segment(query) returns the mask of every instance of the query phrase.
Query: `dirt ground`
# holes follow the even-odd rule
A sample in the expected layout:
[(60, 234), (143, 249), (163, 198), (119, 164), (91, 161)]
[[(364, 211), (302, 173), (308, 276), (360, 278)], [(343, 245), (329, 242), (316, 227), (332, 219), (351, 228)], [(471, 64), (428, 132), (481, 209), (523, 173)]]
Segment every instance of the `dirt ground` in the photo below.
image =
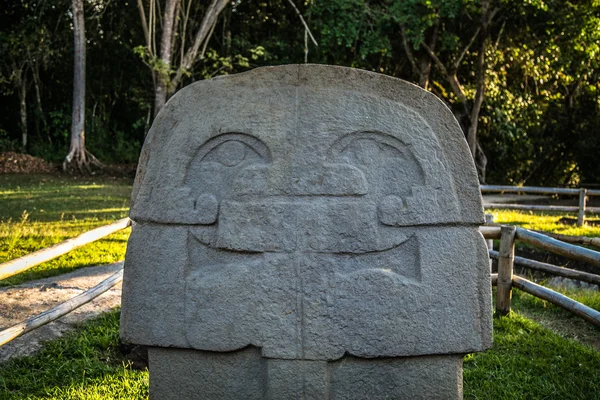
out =
[[(0, 329), (4, 329), (53, 307), (73, 297), (94, 286), (114, 273), (122, 266), (122, 262), (113, 264), (82, 268), (71, 273), (49, 278), (27, 282), (23, 284), (0, 289)], [(72, 312), (55, 321), (13, 340), (0, 348), (0, 363), (4, 362), (13, 357), (31, 354), (40, 349), (43, 342), (59, 337), (65, 332), (73, 329), (82, 322), (120, 305), (121, 295), (121, 285), (117, 285), (95, 299)]]
[[(26, 154), (11, 152), (0, 152), (0, 174), (9, 174), (13, 173), (22, 174), (45, 174), (49, 173), (56, 174), (64, 174), (61, 164), (54, 164), (37, 157)], [(107, 164), (101, 169), (94, 168), (91, 174), (96, 175), (122, 177), (134, 177), (136, 170), (136, 164)], [(82, 173), (72, 168), (65, 173), (72, 175), (77, 175)], [(86, 170), (85, 174), (88, 174)]]

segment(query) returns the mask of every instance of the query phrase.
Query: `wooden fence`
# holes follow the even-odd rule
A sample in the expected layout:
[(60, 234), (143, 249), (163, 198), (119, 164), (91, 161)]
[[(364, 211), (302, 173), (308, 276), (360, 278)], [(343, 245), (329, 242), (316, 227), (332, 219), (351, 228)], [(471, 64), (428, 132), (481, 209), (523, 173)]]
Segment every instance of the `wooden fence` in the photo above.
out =
[(515, 241), (519, 240), (523, 242), (570, 259), (581, 261), (600, 268), (600, 252), (561, 241), (538, 232), (512, 226), (484, 226), (479, 229), (486, 239), (500, 239), (499, 251), (489, 250), (490, 257), (498, 260), (498, 273), (491, 276), (492, 284), (497, 286), (496, 299), (496, 312), (501, 315), (507, 315), (510, 311), (511, 307), (512, 287), (517, 288), (563, 308), (585, 319), (600, 328), (600, 312), (593, 309), (566, 296), (514, 274), (514, 264), (540, 271), (595, 284), (600, 284), (600, 275), (570, 269), (515, 256)]
[[(84, 233), (76, 237), (16, 259), (0, 264), (0, 280), (7, 278), (27, 270), (42, 263), (58, 257), (70, 251), (124, 229), (131, 225), (131, 221), (128, 217)], [(111, 276), (95, 286), (72, 298), (40, 314), (0, 331), (0, 346), (24, 334), (55, 320), (87, 303), (105, 292), (122, 281), (123, 273), (122, 267)]]
[[(576, 238), (559, 235), (555, 238), (543, 234), (512, 226), (503, 226), (488, 225), (480, 227), (480, 231), (487, 240), (500, 239), (499, 251), (489, 250), (490, 257), (498, 260), (498, 274), (491, 274), (491, 284), (497, 286), (496, 310), (501, 316), (510, 313), (512, 291), (514, 287), (551, 302), (582, 317), (600, 328), (600, 312), (595, 310), (552, 290), (536, 284), (513, 273), (515, 264), (545, 272), (554, 274), (595, 284), (600, 284), (600, 275), (578, 271), (515, 256), (515, 239), (574, 260), (579, 260), (600, 267), (600, 252), (571, 244), (566, 241), (598, 245), (593, 238)], [(70, 251), (130, 226), (132, 221), (126, 218), (93, 230), (45, 249), (30, 254), (23, 257), (0, 264), (0, 280), (9, 277), (57, 257)], [(61, 317), (97, 297), (122, 281), (123, 270), (121, 269), (108, 278), (92, 288), (40, 314), (0, 331), (0, 346), (24, 334)]]
[(600, 213), (600, 207), (587, 207), (587, 200), (589, 196), (600, 196), (600, 190), (594, 190), (583, 188), (561, 188), (539, 187), (521, 187), (493, 185), (481, 185), (481, 193), (531, 193), (538, 194), (571, 195), (579, 197), (579, 201), (578, 206), (563, 206), (541, 205), (508, 204), (502, 203), (485, 203), (484, 207), (490, 209), (516, 209), (523, 210), (546, 211), (578, 212), (577, 226), (582, 226), (585, 221), (585, 217), (586, 213)]

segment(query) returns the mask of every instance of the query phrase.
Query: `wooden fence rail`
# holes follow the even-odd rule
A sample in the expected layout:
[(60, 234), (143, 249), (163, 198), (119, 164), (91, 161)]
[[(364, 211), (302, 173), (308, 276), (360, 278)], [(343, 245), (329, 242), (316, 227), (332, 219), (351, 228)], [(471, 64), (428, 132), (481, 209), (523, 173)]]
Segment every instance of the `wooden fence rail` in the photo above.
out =
[(78, 236), (64, 241), (47, 248), (31, 253), (19, 258), (0, 264), (0, 280), (4, 279), (22, 272), (28, 269), (67, 253), (84, 245), (98, 240), (111, 234), (126, 228), (131, 224), (130, 218), (123, 218), (112, 223), (86, 232)]
[[(600, 275), (579, 271), (574, 269), (566, 268), (522, 257), (514, 256), (514, 265), (522, 266), (531, 269), (564, 277), (589, 283), (591, 284), (600, 285)], [(499, 252), (493, 250), (489, 250), (490, 258), (498, 260), (499, 258)]]
[(121, 269), (99, 284), (72, 298), (34, 317), (28, 319), (1, 331), (0, 332), (0, 346), (26, 333), (38, 328), (67, 314), (87, 303), (105, 292), (122, 281), (123, 277), (123, 269)]
[(568, 258), (586, 262), (592, 265), (600, 266), (600, 252), (581, 247), (559, 240), (572, 241), (579, 243), (590, 244), (595, 243), (594, 238), (572, 237), (565, 235), (559, 235), (555, 239), (544, 234), (510, 226), (481, 226), (479, 230), (485, 239), (500, 239), (500, 251), (495, 251), (490, 247), (488, 251), (491, 258), (498, 260), (498, 274), (491, 274), (491, 285), (497, 286), (496, 299), (496, 314), (505, 315), (509, 313), (511, 307), (512, 287), (517, 288), (565, 309), (600, 327), (600, 312), (550, 289), (534, 283), (518, 275), (513, 275), (514, 265), (519, 265), (529, 268), (593, 284), (600, 285), (600, 275), (574, 270), (516, 256), (514, 252), (514, 244), (516, 239)]
[[(496, 185), (480, 185), (481, 192), (495, 192), (500, 193), (504, 192), (509, 193), (526, 193), (549, 194), (565, 194), (576, 195), (580, 193), (583, 188), (562, 188), (544, 187), (524, 186), (520, 187), (518, 186)], [(600, 190), (595, 190), (585, 189), (588, 196), (600, 196)]]
[(516, 235), (517, 239), (529, 244), (560, 255), (576, 260), (588, 263), (595, 266), (600, 266), (600, 252), (566, 243), (556, 239), (547, 236), (543, 234), (531, 231), (521, 228), (516, 228)]
[(513, 286), (544, 300), (548, 301), (569, 311), (581, 317), (595, 325), (600, 327), (600, 312), (595, 310), (564, 295), (530, 281), (515, 274), (513, 277)]
[(594, 246), (600, 248), (600, 238), (596, 237), (574, 236), (570, 235), (558, 234), (537, 231), (537, 232), (559, 240), (565, 242), (573, 244)]
[(520, 193), (578, 195), (579, 197), (578, 206), (563, 206), (541, 205), (508, 204), (502, 203), (485, 203), (484, 207), (490, 209), (514, 209), (536, 211), (553, 211), (574, 212), (578, 213), (577, 225), (582, 226), (585, 222), (585, 217), (586, 213), (600, 213), (600, 207), (587, 207), (587, 198), (590, 196), (600, 196), (600, 190), (591, 190), (584, 188), (562, 188), (540, 187), (522, 186), (524, 187), (494, 185), (480, 185), (481, 193)]

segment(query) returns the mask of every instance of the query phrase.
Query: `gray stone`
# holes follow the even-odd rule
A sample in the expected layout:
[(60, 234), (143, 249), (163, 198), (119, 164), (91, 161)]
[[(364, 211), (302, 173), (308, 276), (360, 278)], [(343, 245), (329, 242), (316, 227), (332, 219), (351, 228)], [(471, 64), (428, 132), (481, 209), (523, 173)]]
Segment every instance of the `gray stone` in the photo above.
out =
[[(294, 398), (301, 386), (304, 398), (364, 398), (356, 387), (373, 385), (372, 398), (460, 398), (461, 355), (491, 347), (491, 289), (486, 245), (477, 228), (484, 220), (477, 176), (464, 137), (450, 110), (433, 95), (404, 81), (360, 70), (318, 65), (292, 65), (257, 69), (247, 73), (194, 83), (178, 92), (159, 113), (144, 144), (133, 193), (131, 217), (137, 222), (128, 245), (124, 278), (121, 335), (124, 341), (151, 346), (151, 392), (155, 398), (163, 398), (161, 384), (184, 387), (182, 373), (169, 372), (169, 364), (201, 375), (210, 372), (211, 382), (199, 384), (204, 378), (190, 378), (190, 393), (203, 392), (203, 398)], [(230, 393), (229, 375), (239, 375), (239, 382), (254, 380), (242, 397)], [(254, 371), (235, 370), (237, 364), (246, 365)]]
[(347, 356), (333, 362), (306, 360), (281, 360), (262, 357), (259, 348), (248, 348), (231, 353), (225, 353), (178, 349), (149, 348), (150, 376), (150, 391), (152, 399), (173, 400), (201, 399), (256, 400), (319, 400), (323, 399), (340, 400), (388, 399), (425, 400), (450, 400), (462, 398), (462, 355), (391, 358), (373, 360)]

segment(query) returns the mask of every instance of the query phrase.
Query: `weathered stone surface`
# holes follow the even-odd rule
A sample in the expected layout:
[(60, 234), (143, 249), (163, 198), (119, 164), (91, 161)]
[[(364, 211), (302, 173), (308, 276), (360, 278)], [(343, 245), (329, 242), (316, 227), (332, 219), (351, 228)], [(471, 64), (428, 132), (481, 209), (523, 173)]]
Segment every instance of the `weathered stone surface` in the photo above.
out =
[(325, 399), (340, 400), (388, 399), (425, 400), (450, 400), (462, 398), (462, 355), (378, 359), (378, 361), (347, 356), (334, 362), (303, 360), (282, 360), (262, 357), (258, 348), (248, 348), (232, 353), (208, 352), (193, 350), (149, 348), (150, 376), (150, 392), (153, 399), (169, 400), (206, 399), (251, 400), (321, 400)]
[[(234, 367), (236, 357), (258, 371), (229, 371), (244, 380), (272, 377), (271, 398), (290, 398), (285, 391), (297, 384), (292, 370), (303, 371), (316, 393), (327, 390), (333, 398), (352, 398), (353, 391), (342, 391), (361, 370), (370, 368), (360, 359), (451, 354), (433, 370), (454, 388), (438, 398), (459, 396), (456, 382), (459, 355), (488, 348), (491, 344), (491, 292), (486, 244), (476, 228), (483, 222), (483, 211), (476, 173), (462, 133), (450, 111), (436, 97), (411, 84), (378, 74), (345, 68), (311, 65), (294, 65), (253, 70), (247, 73), (195, 83), (178, 92), (158, 115), (144, 145), (133, 194), (131, 216), (136, 222), (127, 251), (124, 281), (121, 336), (127, 341), (157, 347), (172, 347), (196, 351), (154, 350), (157, 374), (177, 386), (179, 377), (166, 377), (169, 363), (197, 368), (200, 375), (206, 373), (201, 365), (224, 374)], [(420, 361), (370, 361), (388, 377), (405, 374), (417, 380), (383, 385), (387, 390), (426, 393), (419, 386), (430, 356)], [(332, 373), (325, 387), (317, 371)], [(317, 395), (304, 388), (307, 398), (324, 398)], [(214, 398), (236, 398), (223, 394)]]

